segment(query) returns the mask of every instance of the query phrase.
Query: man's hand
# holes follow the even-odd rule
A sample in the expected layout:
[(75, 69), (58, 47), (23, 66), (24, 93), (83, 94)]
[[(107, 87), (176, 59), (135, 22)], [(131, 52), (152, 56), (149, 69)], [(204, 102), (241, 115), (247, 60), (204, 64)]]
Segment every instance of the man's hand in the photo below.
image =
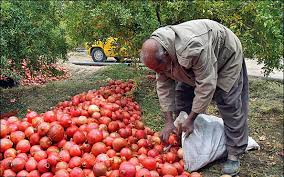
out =
[(177, 133), (177, 129), (176, 128), (172, 122), (168, 122), (170, 123), (166, 123), (162, 131), (161, 130), (160, 138), (161, 138), (163, 142), (167, 142), (169, 138), (169, 135), (174, 132), (175, 133)]
[(161, 138), (163, 142), (167, 142), (170, 134), (173, 133), (177, 133), (177, 130), (175, 126), (174, 127), (173, 112), (169, 111), (170, 112), (164, 112), (165, 124), (165, 125), (162, 131), (161, 130), (160, 138)]
[(188, 118), (182, 123), (181, 128), (182, 131), (185, 132), (185, 137), (187, 137), (193, 132), (194, 126), (194, 121), (198, 114), (194, 112), (191, 112), (188, 116)]

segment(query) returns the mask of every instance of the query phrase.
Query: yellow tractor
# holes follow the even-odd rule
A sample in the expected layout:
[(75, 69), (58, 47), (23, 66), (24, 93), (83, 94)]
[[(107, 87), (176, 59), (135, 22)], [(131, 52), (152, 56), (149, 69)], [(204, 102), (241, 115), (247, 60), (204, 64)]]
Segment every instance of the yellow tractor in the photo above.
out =
[(87, 45), (87, 48), (86, 46), (89, 56), (90, 54), (94, 62), (102, 62), (106, 61), (107, 57), (114, 57), (118, 62), (122, 60), (123, 58), (127, 57), (126, 53), (126, 49), (123, 47), (121, 47), (118, 41), (118, 38), (110, 37), (103, 41), (99, 40), (94, 42), (94, 43)]

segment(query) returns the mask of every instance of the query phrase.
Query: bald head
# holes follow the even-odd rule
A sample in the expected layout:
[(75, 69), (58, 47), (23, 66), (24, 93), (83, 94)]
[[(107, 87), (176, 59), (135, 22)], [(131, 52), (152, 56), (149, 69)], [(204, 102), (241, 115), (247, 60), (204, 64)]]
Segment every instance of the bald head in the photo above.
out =
[(149, 68), (156, 71), (155, 68), (156, 68), (160, 65), (168, 62), (168, 55), (166, 51), (162, 46), (160, 43), (153, 39), (148, 39), (143, 43), (140, 55), (140, 59), (142, 63), (143, 63)]

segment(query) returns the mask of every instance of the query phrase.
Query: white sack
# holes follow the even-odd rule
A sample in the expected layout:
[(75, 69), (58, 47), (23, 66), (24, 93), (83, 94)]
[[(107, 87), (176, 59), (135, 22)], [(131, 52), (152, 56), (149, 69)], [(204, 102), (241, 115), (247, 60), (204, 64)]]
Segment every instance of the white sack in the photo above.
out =
[[(226, 140), (225, 137), (223, 121), (222, 119), (215, 116), (203, 114), (199, 114), (194, 123), (194, 128), (193, 133), (186, 138), (184, 137), (184, 133), (182, 133), (182, 147), (184, 155), (185, 169), (189, 171), (195, 171), (199, 169), (216, 160), (226, 156), (227, 154), (225, 143)], [(187, 113), (182, 111), (174, 123), (176, 127), (184, 121), (188, 117)], [(248, 140), (248, 145), (246, 150), (259, 149), (259, 146), (250, 136)]]

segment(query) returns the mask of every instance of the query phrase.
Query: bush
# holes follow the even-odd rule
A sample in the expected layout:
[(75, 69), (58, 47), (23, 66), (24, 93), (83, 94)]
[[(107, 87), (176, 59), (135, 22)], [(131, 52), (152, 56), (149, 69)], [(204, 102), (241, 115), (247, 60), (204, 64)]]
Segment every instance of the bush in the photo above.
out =
[(60, 26), (61, 17), (61, 2), (41, 1), (11, 1), (1, 1), (1, 34), (0, 43), (1, 63), (0, 61), (1, 70), (0, 75), (3, 77), (11, 77), (19, 79), (24, 74), (23, 65), (24, 61), (26, 61), (28, 67), (31, 72), (39, 70), (40, 66), (55, 63), (60, 59), (64, 59), (67, 52), (67, 45), (65, 41), (64, 32)]

